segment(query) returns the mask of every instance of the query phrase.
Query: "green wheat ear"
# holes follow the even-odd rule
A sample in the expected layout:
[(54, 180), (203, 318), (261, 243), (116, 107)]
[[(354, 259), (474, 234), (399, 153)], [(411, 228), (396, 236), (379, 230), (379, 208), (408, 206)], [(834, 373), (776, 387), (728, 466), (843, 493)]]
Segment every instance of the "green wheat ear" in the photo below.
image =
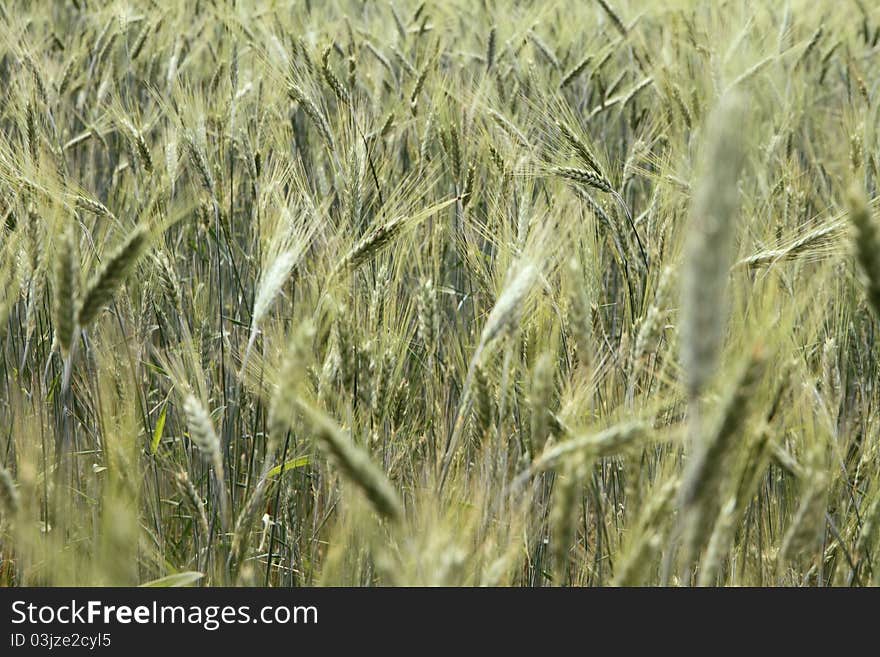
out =
[(320, 446), (332, 459), (347, 478), (360, 487), (377, 512), (393, 521), (403, 519), (403, 505), (397, 492), (385, 474), (371, 459), (368, 453), (358, 446), (325, 414), (311, 406), (300, 402), (298, 405)]
[(113, 253), (106, 258), (87, 286), (84, 293), (77, 317), (78, 323), (83, 328), (90, 326), (102, 308), (111, 302), (119, 289), (136, 266), (141, 256), (149, 243), (149, 231), (145, 225), (139, 225)]
[(72, 227), (66, 227), (62, 234), (55, 256), (54, 279), (53, 314), (56, 340), (63, 356), (69, 353), (74, 336), (76, 320), (76, 302), (78, 270), (78, 257), (75, 250)]
[(853, 241), (857, 260), (863, 275), (863, 280), (867, 301), (875, 316), (880, 320), (880, 237), (877, 226), (864, 193), (858, 188), (854, 187), (849, 191), (847, 200), (849, 212), (849, 218), (854, 230)]

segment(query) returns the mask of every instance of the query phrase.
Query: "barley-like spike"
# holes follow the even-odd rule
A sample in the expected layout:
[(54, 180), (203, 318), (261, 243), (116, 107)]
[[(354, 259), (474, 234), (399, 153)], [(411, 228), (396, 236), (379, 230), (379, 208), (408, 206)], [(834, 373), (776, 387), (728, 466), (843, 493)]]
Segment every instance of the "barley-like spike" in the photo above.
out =
[(592, 361), (592, 323), (590, 301), (587, 291), (583, 283), (583, 273), (577, 260), (573, 258), (569, 261), (568, 267), (571, 284), (569, 295), (569, 324), (574, 337), (578, 360), (584, 368), (589, 368)]
[(526, 136), (508, 119), (499, 112), (491, 109), (487, 111), (489, 115), (497, 125), (520, 145), (527, 148), (529, 145)]
[(380, 136), (384, 138), (388, 136), (394, 128), (395, 122), (395, 116), (394, 112), (390, 112), (383, 123), (382, 127), (379, 132)]
[[(406, 71), (410, 76), (415, 77), (419, 75), (419, 74), (404, 53), (402, 53), (395, 45), (389, 45), (390, 49)], [(427, 73), (427, 66), (424, 70), (425, 74)]]
[(491, 69), (495, 61), (496, 50), (497, 30), (496, 26), (493, 25), (489, 33), (487, 42), (486, 63), (486, 69), (487, 71)]
[(489, 153), (494, 164), (503, 178), (505, 178), (507, 174), (507, 166), (505, 161), (495, 146), (489, 143)]
[(315, 66), (311, 56), (310, 49), (303, 36), (298, 36), (295, 41), (296, 49), (300, 54), (306, 69), (310, 74), (315, 74)]
[(342, 367), (342, 358), (337, 335), (337, 330), (335, 326), (330, 338), (330, 347), (326, 352), (319, 378), (318, 389), (318, 401), (323, 404), (327, 399), (332, 390), (338, 383), (340, 378)]
[(183, 403), (183, 409), (187, 422), (190, 438), (193, 443), (204, 456), (217, 470), (216, 474), (218, 479), (222, 479), (222, 457), (220, 449), (220, 442), (209, 413), (200, 400), (192, 394), (187, 394)]
[(111, 255), (106, 258), (94, 276), (84, 292), (78, 315), (78, 325), (86, 329), (97, 316), (100, 310), (106, 305), (111, 302), (118, 289), (125, 281), (138, 262), (149, 241), (149, 232), (146, 226), (140, 225), (130, 233), (128, 237)]
[(130, 59), (132, 61), (136, 60), (142, 51), (153, 28), (161, 22), (161, 19), (155, 23), (145, 22), (145, 24), (135, 39), (131, 49)]
[(586, 145), (566, 123), (562, 121), (557, 121), (556, 124), (565, 139), (580, 158), (584, 164), (591, 168), (601, 179), (607, 179), (594, 156)]
[[(429, 149), (431, 145), (431, 140), (434, 129), (433, 120), (433, 115), (431, 113), (426, 117), (424, 130), (419, 147), (419, 162), (422, 167), (426, 166), (430, 158), (428, 157)], [(441, 139), (442, 137), (442, 130), (441, 132)]]
[(350, 147), (346, 185), (346, 199), (348, 210), (350, 225), (354, 227), (361, 227), (361, 222), (363, 206), (363, 195), (362, 182), (364, 171), (364, 157), (358, 144), (354, 144)]
[(322, 53), (321, 62), (321, 70), (324, 78), (328, 85), (340, 101), (349, 105), (350, 99), (347, 91), (333, 71), (329, 62), (329, 57), (332, 50), (332, 46), (328, 46)]
[(178, 486), (180, 491), (183, 495), (191, 509), (195, 513), (200, 533), (201, 531), (202, 540), (206, 540), (210, 533), (208, 520), (204, 502), (189, 477), (185, 471), (179, 471), (176, 476)]
[(854, 230), (854, 244), (857, 260), (862, 271), (866, 297), (869, 305), (876, 317), (880, 320), (880, 235), (868, 204), (863, 192), (854, 187), (848, 196), (849, 218)]
[(448, 131), (449, 137), (449, 152), (453, 165), (453, 174), (456, 181), (460, 181), (461, 177), (461, 163), (462, 157), (458, 132), (455, 123), (450, 123)]
[(333, 146), (334, 140), (328, 123), (324, 115), (312, 99), (308, 97), (302, 89), (294, 83), (290, 83), (288, 90), (288, 94), (290, 98), (300, 104), (306, 114), (312, 119), (328, 146)]
[(589, 54), (583, 58), (567, 73), (565, 75), (560, 82), (559, 88), (563, 89), (571, 84), (576, 79), (580, 76), (592, 60), (593, 56)]
[(432, 282), (429, 278), (421, 284), (417, 300), (417, 328), (419, 339), (429, 353), (433, 353), (438, 329), (435, 323), (437, 316), (437, 301), (436, 294)]
[(815, 48), (823, 34), (823, 27), (819, 26), (814, 32), (799, 58), (795, 64), (795, 69), (803, 63), (804, 63), (810, 54)]
[(686, 126), (689, 130), (692, 129), (693, 123), (693, 117), (682, 96), (678, 85), (672, 84), (670, 88), (672, 97), (682, 115)]
[(254, 521), (265, 506), (264, 504), (270, 483), (268, 478), (262, 476), (236, 519), (234, 526), (232, 542), (228, 559), (230, 566), (237, 572), (242, 557), (249, 543), (250, 535)]
[(538, 272), (534, 264), (526, 263), (522, 265), (498, 298), (487, 320), (481, 335), (479, 350), (483, 348), (503, 332), (513, 327), (517, 322), (524, 301), (531, 289)]
[(158, 250), (155, 255), (160, 283), (166, 297), (172, 304), (179, 316), (183, 317), (183, 300), (181, 292), (181, 284), (173, 265), (167, 254), (163, 250)]
[(370, 303), (368, 311), (369, 323), (371, 327), (376, 327), (380, 326), (384, 311), (386, 299), (388, 294), (389, 276), (389, 271), (387, 265), (383, 264), (378, 271), (375, 278), (373, 289), (370, 296)]
[(387, 349), (382, 352), (381, 357), (376, 361), (371, 361), (371, 372), (373, 372), (373, 391), (371, 399), (371, 405), (373, 414), (377, 421), (381, 421), (384, 417), (391, 395), (391, 385), (395, 362), (394, 354), (391, 350)]
[(633, 356), (634, 361), (639, 362), (646, 354), (650, 353), (662, 334), (663, 328), (663, 316), (674, 272), (668, 265), (661, 274), (653, 301), (640, 325), (635, 342)]
[(36, 163), (38, 155), (38, 142), (36, 118), (32, 102), (28, 101), (25, 108), (26, 137), (27, 147), (32, 162)]
[(129, 124), (129, 128), (132, 134), (132, 139), (134, 143), (136, 151), (145, 171), (148, 173), (152, 173), (153, 169), (153, 161), (151, 153), (142, 133), (133, 124)]
[(347, 478), (360, 487), (377, 512), (393, 521), (401, 520), (403, 514), (403, 506), (398, 494), (384, 472), (374, 464), (369, 455), (352, 441), (330, 418), (320, 411), (304, 403), (299, 405), (305, 419), (313, 432), (320, 446), (333, 460)]
[(394, 73), (394, 70), (390, 61), (382, 52), (378, 50), (374, 44), (367, 40), (362, 43), (368, 50), (393, 77)]
[(69, 59), (63, 70), (58, 86), (58, 96), (62, 98), (68, 89), (73, 73), (78, 62), (78, 58), (75, 56)]
[(27, 62), (31, 70), (33, 81), (34, 79), (34, 86), (40, 101), (45, 107), (48, 101), (47, 93), (43, 78), (35, 61), (29, 58)]
[(198, 144), (193, 134), (186, 134), (186, 144), (190, 159), (196, 169), (203, 187), (213, 198), (215, 189), (214, 178), (207, 160), (207, 158), (203, 150)]
[(851, 168), (854, 174), (860, 172), (864, 164), (864, 150), (862, 138), (858, 132), (854, 132), (850, 137), (850, 152)]
[(838, 361), (839, 355), (836, 340), (830, 336), (826, 338), (823, 348), (821, 361), (822, 381), (822, 391), (832, 409), (836, 409), (841, 398), (842, 386), (841, 376)]
[(337, 271), (346, 268), (355, 269), (368, 260), (381, 250), (387, 247), (404, 226), (406, 217), (398, 217), (379, 225), (366, 233), (342, 259), (337, 267)]
[(168, 179), (173, 189), (177, 180), (179, 163), (178, 146), (176, 138), (171, 134), (166, 141), (164, 152), (165, 168)]
[(489, 433), (493, 425), (494, 411), (494, 398), (488, 378), (482, 365), (478, 365), (475, 370), (474, 379), (474, 403), (472, 433), (478, 445)]
[(775, 263), (793, 259), (800, 255), (808, 254), (811, 248), (824, 243), (835, 238), (838, 233), (845, 227), (845, 222), (836, 220), (808, 231), (785, 245), (778, 248), (768, 249), (747, 257), (739, 261), (736, 265), (752, 268), (766, 267)]
[(40, 254), (42, 253), (45, 230), (45, 224), (40, 215), (31, 207), (29, 207), (26, 214), (27, 220), (25, 226), (25, 238), (24, 242), (25, 248), (24, 254), (26, 258), (27, 266), (26, 274), (31, 281), (36, 277), (40, 266)]
[(350, 55), (347, 59), (347, 66), (349, 94), (354, 94), (355, 90), (357, 74), (357, 59), (354, 55)]
[(591, 171), (570, 167), (553, 167), (552, 172), (556, 175), (583, 185), (597, 189), (603, 192), (610, 193), (614, 191), (609, 180)]
[(53, 315), (55, 331), (55, 337), (64, 358), (69, 352), (75, 331), (76, 313), (75, 302), (76, 298), (77, 264), (78, 264), (71, 227), (66, 227), (62, 232), (59, 244), (55, 255), (54, 272)]
[(630, 447), (641, 443), (648, 435), (648, 426), (639, 420), (616, 425), (598, 432), (574, 437), (547, 448), (533, 463), (529, 470), (519, 476), (532, 476), (538, 473), (554, 469), (567, 458), (573, 455), (585, 454), (593, 458), (601, 458), (615, 455)]
[(344, 390), (353, 392), (359, 360), (359, 347), (355, 342), (347, 311), (347, 307), (343, 305), (339, 308), (337, 322), (335, 326), (336, 347), (338, 351), (340, 368), (339, 367), (340, 382)]
[(551, 420), (552, 412), (550, 408), (554, 391), (554, 379), (553, 360), (549, 353), (544, 352), (540, 355), (534, 367), (529, 398), (531, 414), (531, 426), (530, 453), (540, 454), (543, 450), (551, 431)]
[(403, 21), (393, 3), (389, 3), (389, 4), (394, 22), (401, 40), (401, 41), (405, 41), (407, 36), (407, 30), (405, 25)]
[(100, 51), (95, 58), (95, 62), (101, 63), (105, 61), (113, 47), (118, 37), (119, 33), (114, 31), (102, 46)]
[(78, 209), (100, 216), (112, 218), (113, 214), (105, 205), (94, 199), (81, 195), (77, 195), (75, 199), (75, 204)]
[(426, 65), (419, 73), (410, 96), (410, 105), (412, 113), (415, 115), (418, 104), (419, 97), (421, 93), (428, 75), (429, 69)]
[(475, 179), (475, 167), (472, 162), (468, 167), (462, 194), (462, 208), (465, 209), (470, 203), (472, 199)]
[(530, 30), (528, 33), (528, 38), (542, 55), (551, 63), (554, 68), (558, 69), (560, 66), (558, 59), (548, 44), (545, 43), (535, 32)]
[(597, 0), (597, 1), (622, 37), (626, 38), (628, 34), (628, 31), (622, 20), (606, 0)]
[(272, 261), (260, 275), (255, 296), (251, 321), (252, 326), (255, 330), (269, 310), (273, 301), (290, 275), (297, 261), (297, 254), (289, 250), (277, 254)]

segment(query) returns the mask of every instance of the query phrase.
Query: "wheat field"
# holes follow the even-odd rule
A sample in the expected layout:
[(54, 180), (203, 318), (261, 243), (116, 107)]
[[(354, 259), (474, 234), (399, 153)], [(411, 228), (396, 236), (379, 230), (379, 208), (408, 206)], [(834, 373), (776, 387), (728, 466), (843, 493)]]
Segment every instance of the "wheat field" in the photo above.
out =
[(0, 13), (0, 585), (404, 586), (880, 586), (880, 263), (877, 205), (880, 11), (867, 0), (765, 2), (682, 0), (209, 1), (8, 2)]

